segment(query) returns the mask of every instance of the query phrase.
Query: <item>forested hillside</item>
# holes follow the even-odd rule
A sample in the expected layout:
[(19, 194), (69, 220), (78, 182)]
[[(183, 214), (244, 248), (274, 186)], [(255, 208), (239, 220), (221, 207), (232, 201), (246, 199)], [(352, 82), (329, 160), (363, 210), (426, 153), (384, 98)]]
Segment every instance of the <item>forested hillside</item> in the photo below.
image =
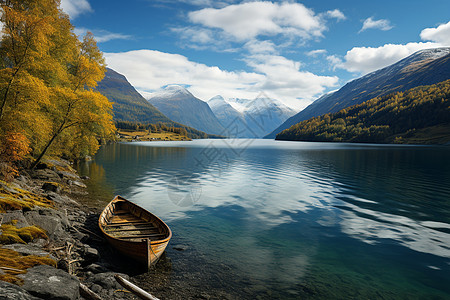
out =
[(159, 123), (157, 122), (169, 123), (173, 121), (164, 115), (137, 92), (133, 86), (128, 81), (125, 76), (109, 68), (108, 67), (105, 76), (96, 88), (101, 93), (109, 99), (113, 104), (114, 120), (119, 121), (128, 121), (146, 123)]
[(2, 30), (0, 51), (0, 173), (7, 177), (15, 173), (15, 164), (27, 157), (36, 165), (43, 156), (47, 154), (76, 158), (95, 153), (99, 146), (99, 140), (113, 136), (115, 129), (112, 119), (112, 107), (107, 98), (94, 90), (95, 85), (104, 77), (105, 65), (102, 53), (98, 49), (93, 36), (89, 32), (81, 42), (74, 33), (68, 16), (61, 11), (58, 6), (59, 2), (51, 0), (12, 0), (1, 2), (1, 16)]
[(396, 92), (408, 90), (415, 87), (434, 84), (450, 79), (450, 47), (443, 48), (427, 49), (419, 51), (385, 68), (375, 71), (348, 83), (337, 91), (325, 95), (315, 101), (309, 106), (292, 117), (271, 133), (267, 138), (275, 138), (276, 134), (289, 127), (302, 121), (328, 113), (333, 113), (350, 106), (362, 103), (375, 97), (381, 97)]
[(450, 143), (450, 79), (438, 84), (414, 88), (403, 92), (398, 92), (382, 97), (375, 98), (358, 105), (351, 106), (336, 113), (315, 117), (297, 124), (283, 131), (275, 139), (282, 140), (315, 141), (384, 143)]

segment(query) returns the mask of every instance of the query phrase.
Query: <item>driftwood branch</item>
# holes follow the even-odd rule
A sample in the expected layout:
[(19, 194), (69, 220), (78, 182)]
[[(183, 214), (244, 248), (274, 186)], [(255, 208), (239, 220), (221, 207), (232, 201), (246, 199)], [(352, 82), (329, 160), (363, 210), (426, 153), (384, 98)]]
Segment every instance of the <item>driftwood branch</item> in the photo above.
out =
[(24, 270), (17, 269), (13, 268), (5, 267), (0, 267), (0, 269), (7, 271), (22, 272), (24, 272)]
[(121, 275), (116, 274), (114, 277), (122, 286), (140, 298), (146, 300), (160, 300), (149, 293), (120, 276)]
[(96, 294), (96, 293), (91, 290), (85, 285), (81, 283), (80, 284), (80, 291), (81, 297), (82, 295), (85, 299), (94, 300), (102, 300), (102, 298)]

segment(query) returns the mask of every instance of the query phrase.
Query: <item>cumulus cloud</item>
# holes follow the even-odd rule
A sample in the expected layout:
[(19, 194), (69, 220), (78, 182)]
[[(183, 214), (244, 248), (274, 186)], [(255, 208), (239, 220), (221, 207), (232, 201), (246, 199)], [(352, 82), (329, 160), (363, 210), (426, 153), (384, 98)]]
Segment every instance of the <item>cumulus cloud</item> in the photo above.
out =
[[(296, 98), (301, 96), (305, 100), (311, 100), (317, 95), (323, 93), (326, 88), (335, 86), (338, 81), (338, 77), (323, 76), (319, 76), (307, 71), (300, 70), (301, 66), (300, 62), (294, 61), (278, 55), (267, 55), (261, 54), (249, 56), (246, 60), (247, 64), (257, 72), (264, 75), (264, 79), (254, 84), (253, 89), (276, 94), (278, 98), (284, 100), (288, 105), (293, 106), (299, 102)], [(303, 104), (310, 103), (305, 101)]]
[(274, 36), (279, 34), (307, 39), (314, 37), (321, 37), (323, 32), (326, 28), (321, 18), (312, 11), (299, 3), (287, 3), (257, 2), (249, 2), (233, 5), (229, 5), (220, 9), (212, 8), (206, 8), (189, 13), (188, 17), (191, 22), (202, 25), (206, 27), (223, 30), (228, 36), (238, 41), (246, 41), (254, 39), (260, 36)]
[(420, 34), (421, 39), (424, 40), (432, 41), (440, 43), (443, 45), (450, 46), (450, 20), (448, 23), (439, 25), (437, 28), (427, 28), (423, 30)]
[(338, 66), (342, 65), (342, 59), (335, 55), (330, 55), (326, 57), (326, 59), (329, 63), (331, 66), (331, 68), (333, 71), (337, 69), (335, 68), (338, 68)]
[(313, 57), (317, 57), (318, 55), (322, 55), (327, 53), (327, 50), (323, 49), (318, 49), (316, 50), (312, 50), (306, 53), (306, 55)]
[(61, 7), (65, 13), (69, 15), (72, 20), (81, 14), (85, 13), (92, 12), (92, 9), (88, 0), (61, 0)]
[(364, 31), (368, 29), (379, 29), (383, 31), (386, 31), (392, 29), (393, 27), (390, 23), (390, 21), (386, 19), (375, 20), (371, 17), (368, 17), (363, 23), (363, 25), (359, 33)]
[(338, 20), (339, 21), (346, 20), (346, 16), (339, 10), (337, 9), (333, 9), (335, 10), (329, 10), (323, 15), (329, 18), (334, 18)]
[(327, 57), (327, 60), (332, 64), (334, 69), (339, 68), (344, 69), (350, 72), (355, 72), (365, 74), (387, 66), (392, 64), (420, 50), (446, 46), (450, 46), (450, 22), (442, 24), (435, 28), (427, 28), (421, 31), (420, 36), (422, 40), (428, 40), (432, 42), (412, 42), (405, 44), (388, 44), (378, 47), (355, 47), (348, 51), (345, 56), (341, 57), (334, 55)]
[(247, 42), (244, 46), (250, 53), (255, 54), (263, 54), (261, 53), (268, 54), (274, 54), (278, 52), (276, 48), (276, 45), (271, 41), (265, 40), (267, 41), (250, 40), (252, 41)]
[(181, 2), (195, 6), (208, 7), (223, 7), (232, 3), (236, 3), (238, 1), (236, 0), (224, 0), (220, 1), (210, 0), (148, 0), (151, 2), (172, 4)]
[(261, 92), (265, 92), (270, 96), (278, 99), (290, 106), (298, 109), (303, 108), (307, 105), (327, 88), (337, 84), (338, 77), (319, 76), (312, 73), (300, 70), (301, 64), (281, 56), (265, 54), (261, 54), (247, 57), (246, 62), (252, 68), (254, 72), (234, 71), (226, 71), (214, 66), (210, 66), (190, 61), (185, 56), (150, 50), (139, 50), (121, 53), (105, 53), (106, 61), (111, 68), (125, 75), (128, 79), (142, 94), (147, 95), (169, 84), (177, 84), (188, 86), (190, 91), (202, 100), (207, 100), (214, 96), (219, 94), (226, 98), (235, 97), (253, 99)]
[(118, 39), (130, 39), (133, 37), (131, 36), (118, 33), (114, 33), (104, 30), (91, 30), (84, 28), (75, 28), (74, 31), (75, 34), (80, 37), (84, 36), (88, 31), (92, 32), (97, 43), (107, 42), (108, 41)]
[(355, 47), (348, 51), (347, 52), (342, 63), (336, 61), (336, 67), (344, 69), (351, 72), (358, 72), (365, 74), (390, 65), (422, 49), (435, 48), (440, 46), (440, 44), (428, 42), (426, 43), (421, 42), (419, 43), (412, 42), (405, 45), (397, 44), (387, 44), (380, 47)]

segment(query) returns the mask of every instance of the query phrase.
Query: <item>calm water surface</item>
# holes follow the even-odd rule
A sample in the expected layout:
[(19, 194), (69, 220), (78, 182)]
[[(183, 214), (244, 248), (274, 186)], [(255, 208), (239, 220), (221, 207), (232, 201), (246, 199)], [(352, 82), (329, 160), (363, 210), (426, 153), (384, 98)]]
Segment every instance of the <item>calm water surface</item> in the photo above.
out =
[[(172, 259), (172, 280), (192, 281), (192, 285), (203, 285), (211, 289), (226, 290), (236, 297), (247, 298), (369, 298), (450, 299), (450, 147), (438, 147), (315, 143), (241, 139), (243, 140), (200, 140), (189, 142), (149, 142), (118, 144), (102, 147), (92, 162), (81, 166), (80, 172), (91, 177), (90, 193), (97, 196), (99, 206), (105, 205), (115, 194), (119, 194), (155, 213), (168, 223), (174, 234), (166, 255)], [(180, 252), (173, 250), (172, 246), (182, 244), (188, 250)]]

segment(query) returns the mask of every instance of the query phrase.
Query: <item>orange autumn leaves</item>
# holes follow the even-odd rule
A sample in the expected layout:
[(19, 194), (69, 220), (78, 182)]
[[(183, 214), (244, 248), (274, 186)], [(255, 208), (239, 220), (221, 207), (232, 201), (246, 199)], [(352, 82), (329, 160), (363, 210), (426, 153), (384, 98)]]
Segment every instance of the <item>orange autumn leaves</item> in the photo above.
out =
[[(44, 155), (62, 155), (72, 158), (78, 158), (95, 153), (99, 146), (99, 140), (111, 138), (115, 130), (112, 120), (112, 106), (108, 99), (93, 89), (105, 74), (105, 64), (103, 56), (99, 50), (92, 34), (87, 34), (81, 42), (73, 32), (73, 28), (67, 15), (59, 9), (59, 3), (53, 0), (10, 0), (1, 2), (1, 21), (3, 25), (0, 47), (0, 161), (14, 169), (14, 163), (28, 155), (37, 164)], [(13, 158), (10, 149), (23, 149), (15, 153)]]

